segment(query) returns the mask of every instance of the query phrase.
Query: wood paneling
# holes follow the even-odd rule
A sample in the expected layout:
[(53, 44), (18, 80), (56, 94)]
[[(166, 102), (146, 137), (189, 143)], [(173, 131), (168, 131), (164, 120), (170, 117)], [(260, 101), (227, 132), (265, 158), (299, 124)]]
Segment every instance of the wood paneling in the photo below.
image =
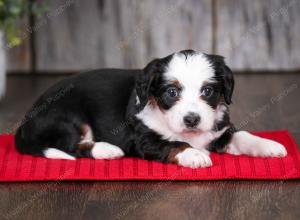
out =
[(216, 17), (217, 21), (216, 36), (216, 52), (225, 56), (230, 65), (233, 69), (244, 70), (257, 70), (261, 69), (265, 70), (296, 69), (300, 69), (300, 58), (299, 54), (300, 48), (300, 0), (254, 0), (250, 1), (242, 0), (216, 0)]
[(20, 37), (22, 40), (21, 44), (12, 48), (6, 47), (7, 63), (7, 67), (8, 71), (10, 71), (17, 72), (15, 71), (27, 72), (31, 71), (31, 58), (32, 58), (30, 42), (31, 34), (29, 26), (28, 19), (25, 18), (19, 26), (21, 31), (20, 32)]
[[(50, 10), (48, 14), (36, 20), (33, 30), (35, 38), (34, 42), (35, 54), (34, 62), (38, 71), (45, 72), (53, 71), (65, 72), (107, 67), (140, 68), (155, 57), (161, 57), (178, 50), (190, 48), (209, 53), (213, 52), (225, 56), (232, 69), (237, 70), (300, 70), (300, 0), (255, 0), (251, 1), (241, 0), (147, 0), (88, 0), (53, 0), (48, 2)], [(25, 39), (24, 44), (8, 51), (9, 70), (29, 70), (31, 66), (31, 58), (29, 40)]]
[[(70, 1), (69, 6), (65, 6), (63, 11), (56, 16), (52, 16), (37, 32), (36, 37), (37, 61), (37, 68), (41, 71), (61, 70), (65, 71), (72, 70), (79, 70), (100, 67), (125, 67), (129, 68), (144, 67), (146, 63), (153, 58), (160, 57), (181, 49), (192, 48), (203, 51), (210, 52), (212, 47), (211, 36), (211, 4), (210, 0), (199, 1), (195, 0), (168, 0), (162, 1), (156, 0), (152, 1), (122, 0), (111, 1), (109, 0), (92, 0), (88, 1)], [(53, 13), (64, 4), (59, 0), (52, 0), (51, 5)]]
[(7, 59), (8, 63), (7, 64), (8, 71), (16, 72), (17, 71), (27, 72), (31, 70), (31, 55), (29, 47), (30, 46), (27, 40), (20, 45), (8, 50), (7, 51)]

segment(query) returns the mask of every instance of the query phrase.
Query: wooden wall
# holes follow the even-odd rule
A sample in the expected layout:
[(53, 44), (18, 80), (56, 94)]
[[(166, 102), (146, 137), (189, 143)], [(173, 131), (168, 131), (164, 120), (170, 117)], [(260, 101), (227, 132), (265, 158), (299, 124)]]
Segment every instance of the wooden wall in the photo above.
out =
[(225, 56), (230, 66), (236, 70), (300, 70), (300, 0), (159, 0), (51, 0), (48, 14), (36, 20), (34, 26), (29, 35), (33, 40), (26, 39), (23, 45), (16, 48), (8, 50), (9, 60), (9, 69), (16, 71), (29, 71), (33, 69), (40, 72), (63, 72), (76, 71), (104, 67), (141, 68), (154, 57), (160, 57), (181, 49), (190, 48), (209, 53), (217, 53)]
[(219, 0), (216, 7), (217, 15), (217, 24), (216, 51), (221, 54), (227, 57), (229, 63), (236, 69), (250, 69), (254, 70), (261, 69), (268, 69), (272, 70), (283, 69), (300, 69), (300, 0), (253, 0), (249, 1), (235, 0)]

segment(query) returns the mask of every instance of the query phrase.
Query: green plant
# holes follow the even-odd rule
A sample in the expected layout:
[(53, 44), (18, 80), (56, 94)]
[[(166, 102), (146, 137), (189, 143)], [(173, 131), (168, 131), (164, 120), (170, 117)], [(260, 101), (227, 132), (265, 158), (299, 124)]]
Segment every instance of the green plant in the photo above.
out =
[(32, 0), (0, 0), (0, 29), (5, 32), (6, 39), (9, 47), (13, 47), (19, 45), (22, 41), (20, 35), (21, 31), (20, 27), (20, 23), (23, 18), (27, 16), (33, 16), (40, 17), (45, 13), (47, 9), (45, 5), (40, 5)]

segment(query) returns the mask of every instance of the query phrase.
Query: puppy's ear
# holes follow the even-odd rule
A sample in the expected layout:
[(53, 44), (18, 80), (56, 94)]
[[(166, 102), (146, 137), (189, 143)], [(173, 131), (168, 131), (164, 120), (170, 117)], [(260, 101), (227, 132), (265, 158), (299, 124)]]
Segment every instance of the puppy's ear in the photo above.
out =
[(232, 96), (234, 88), (234, 79), (233, 74), (230, 68), (224, 63), (223, 72), (223, 89), (224, 99), (225, 101), (228, 105), (232, 103)]
[(149, 63), (142, 71), (142, 72), (138, 77), (136, 83), (136, 90), (137, 96), (139, 100), (140, 104), (140, 108), (144, 108), (148, 101), (150, 96), (150, 92), (151, 86), (157, 76), (159, 69), (159, 59), (155, 59)]
[(217, 55), (208, 55), (208, 56), (214, 67), (217, 80), (219, 80), (222, 82), (223, 86), (222, 91), (224, 98), (225, 101), (228, 105), (232, 103), (232, 96), (234, 88), (234, 79), (233, 74), (231, 70), (226, 64), (224, 60), (224, 57)]

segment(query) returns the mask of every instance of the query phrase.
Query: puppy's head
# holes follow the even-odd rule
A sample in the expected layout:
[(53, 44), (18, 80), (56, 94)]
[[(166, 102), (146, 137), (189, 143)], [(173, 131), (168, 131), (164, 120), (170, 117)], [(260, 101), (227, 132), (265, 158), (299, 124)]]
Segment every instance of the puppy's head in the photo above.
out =
[(184, 50), (161, 59), (156, 59), (149, 63), (144, 69), (143, 74), (138, 78), (136, 90), (140, 105), (142, 109), (146, 106), (153, 110), (153, 114), (159, 114), (159, 120), (163, 120), (167, 125), (171, 131), (180, 134), (196, 133), (211, 130), (215, 122), (220, 116), (219, 110), (221, 105), (230, 104), (234, 86), (233, 74), (229, 68), (225, 63), (223, 57), (216, 55), (210, 55), (189, 50)]

